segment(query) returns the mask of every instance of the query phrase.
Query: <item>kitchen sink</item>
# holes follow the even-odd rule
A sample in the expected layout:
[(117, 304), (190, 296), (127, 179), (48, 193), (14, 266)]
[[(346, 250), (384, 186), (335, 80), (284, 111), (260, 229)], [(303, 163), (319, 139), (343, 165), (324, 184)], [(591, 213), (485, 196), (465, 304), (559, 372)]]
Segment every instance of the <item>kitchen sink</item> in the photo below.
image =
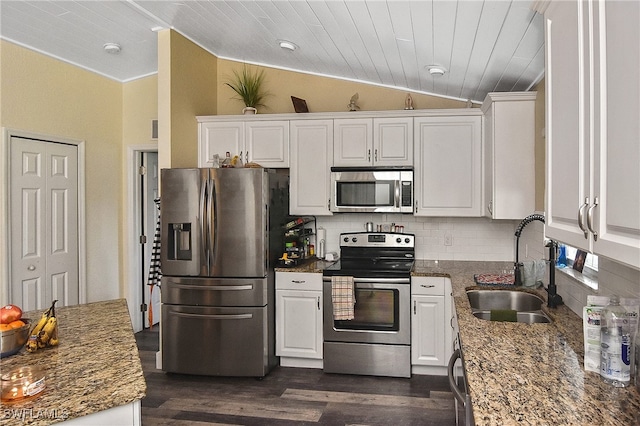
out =
[(497, 310), (533, 311), (540, 311), (544, 300), (540, 297), (530, 293), (518, 291), (506, 290), (468, 290), (467, 293), (469, 300), (472, 309), (484, 311)]
[(472, 310), (474, 316), (480, 319), (487, 320), (491, 320), (491, 310), (511, 310), (516, 311), (517, 322), (524, 323), (550, 323), (551, 319), (542, 312), (542, 305), (545, 301), (540, 296), (522, 291), (504, 290), (468, 290), (467, 294)]
[[(551, 319), (542, 312), (516, 312), (517, 322), (530, 324), (535, 323), (550, 323)], [(477, 318), (485, 320), (491, 320), (491, 311), (474, 311), (473, 315)]]

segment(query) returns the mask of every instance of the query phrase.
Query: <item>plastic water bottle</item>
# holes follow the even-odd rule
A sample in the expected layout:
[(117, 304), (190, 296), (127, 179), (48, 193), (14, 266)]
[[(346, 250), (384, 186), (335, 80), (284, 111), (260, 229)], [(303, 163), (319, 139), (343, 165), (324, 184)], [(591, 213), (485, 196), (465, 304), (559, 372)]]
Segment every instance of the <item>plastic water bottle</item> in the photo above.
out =
[(566, 253), (566, 246), (560, 243), (559, 248), (559, 254), (556, 263), (557, 268), (562, 268), (566, 267), (567, 262)]
[(601, 314), (601, 369), (600, 373), (604, 381), (616, 387), (627, 387), (630, 383), (631, 341), (630, 325), (627, 315), (626, 309), (620, 305), (618, 296), (614, 295), (610, 297), (609, 305), (604, 308)]

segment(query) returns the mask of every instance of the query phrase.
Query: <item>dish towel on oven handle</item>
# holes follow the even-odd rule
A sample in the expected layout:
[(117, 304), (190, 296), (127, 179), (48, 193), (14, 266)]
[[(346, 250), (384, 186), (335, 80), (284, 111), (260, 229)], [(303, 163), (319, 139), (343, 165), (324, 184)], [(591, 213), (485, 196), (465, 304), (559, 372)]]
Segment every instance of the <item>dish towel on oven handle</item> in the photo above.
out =
[(332, 298), (333, 312), (333, 316), (334, 320), (354, 320), (354, 306), (356, 302), (354, 291), (354, 280), (352, 276), (331, 276), (332, 291), (331, 294)]

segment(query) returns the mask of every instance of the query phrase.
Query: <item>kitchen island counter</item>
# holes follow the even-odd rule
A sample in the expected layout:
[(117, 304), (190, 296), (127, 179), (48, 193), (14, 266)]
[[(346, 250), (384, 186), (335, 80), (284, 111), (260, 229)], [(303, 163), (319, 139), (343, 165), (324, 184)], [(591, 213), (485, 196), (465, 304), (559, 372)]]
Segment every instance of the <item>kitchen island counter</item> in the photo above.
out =
[[(22, 366), (43, 366), (46, 372), (46, 389), (33, 399), (10, 404), (2, 404), (2, 425), (45, 425), (65, 421), (79, 425), (107, 409), (109, 414), (102, 422), (109, 420), (111, 424), (120, 424), (123, 418), (132, 418), (131, 424), (140, 424), (139, 401), (146, 395), (146, 385), (125, 299), (120, 299), (59, 308), (55, 308), (59, 326), (59, 346), (42, 349), (30, 354), (24, 347), (18, 354), (0, 360), (0, 366), (3, 373)], [(42, 311), (25, 312), (24, 317), (31, 319), (34, 324), (40, 318)], [(91, 415), (87, 420), (80, 417)]]
[[(512, 266), (512, 262), (432, 261), (417, 260), (412, 275), (419, 276), (441, 276), (450, 277), (460, 336), (463, 361), (473, 408), (475, 423), (481, 425), (529, 424), (534, 425), (640, 424), (640, 394), (635, 387), (620, 389), (605, 384), (597, 373), (585, 371), (582, 321), (580, 317), (564, 305), (553, 309), (543, 306), (543, 311), (554, 321), (550, 324), (531, 324), (485, 321), (473, 316), (466, 292), (467, 288), (479, 288), (474, 281), (474, 274), (499, 272)], [(536, 292), (546, 300), (546, 291), (540, 290), (526, 290)]]

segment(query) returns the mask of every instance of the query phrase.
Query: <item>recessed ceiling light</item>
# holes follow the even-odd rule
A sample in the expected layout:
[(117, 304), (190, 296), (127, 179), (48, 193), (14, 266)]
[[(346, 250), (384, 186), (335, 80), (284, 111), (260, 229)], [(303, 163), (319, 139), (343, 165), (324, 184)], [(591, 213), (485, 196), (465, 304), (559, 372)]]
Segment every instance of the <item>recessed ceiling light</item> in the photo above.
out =
[(103, 45), (103, 49), (108, 53), (112, 54), (116, 54), (120, 52), (121, 51), (121, 47), (119, 44), (115, 43), (107, 43)]
[(278, 42), (280, 47), (287, 50), (293, 51), (297, 49), (297, 45), (289, 41), (283, 40), (279, 40)]
[(435, 65), (430, 65), (432, 66), (427, 66), (427, 68), (430, 74), (434, 76), (441, 76), (445, 74), (446, 73), (446, 69), (444, 67)]

